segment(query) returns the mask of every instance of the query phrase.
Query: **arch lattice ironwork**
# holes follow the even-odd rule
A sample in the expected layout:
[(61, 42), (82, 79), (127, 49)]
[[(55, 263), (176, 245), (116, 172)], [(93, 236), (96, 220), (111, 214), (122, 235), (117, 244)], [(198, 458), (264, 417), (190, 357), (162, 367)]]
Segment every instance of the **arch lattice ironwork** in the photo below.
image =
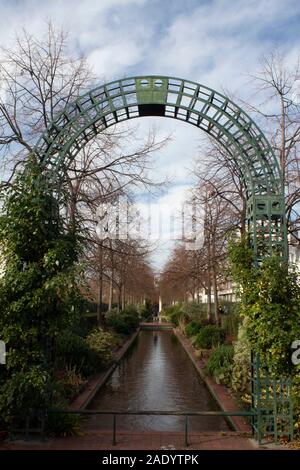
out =
[(89, 141), (106, 128), (126, 120), (146, 116), (160, 116), (177, 119), (198, 127), (216, 139), (226, 150), (235, 163), (244, 182), (247, 199), (247, 214), (248, 228), (256, 260), (261, 261), (266, 251), (279, 250), (282, 254), (287, 255), (285, 212), (281, 172), (272, 148), (263, 133), (250, 117), (238, 106), (225, 96), (203, 85), (183, 79), (163, 76), (139, 76), (115, 81), (95, 88), (81, 96), (62, 111), (41, 136), (35, 150), (50, 180), (55, 183), (66, 170), (68, 164), (84, 146)]

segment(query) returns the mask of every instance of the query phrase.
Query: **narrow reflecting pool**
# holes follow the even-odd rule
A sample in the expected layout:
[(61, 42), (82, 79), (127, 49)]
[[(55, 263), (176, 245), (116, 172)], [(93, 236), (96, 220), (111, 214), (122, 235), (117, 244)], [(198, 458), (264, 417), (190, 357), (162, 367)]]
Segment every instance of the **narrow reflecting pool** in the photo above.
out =
[[(134, 343), (119, 365), (98, 393), (90, 405), (90, 409), (122, 411), (136, 410), (149, 411), (208, 411), (220, 410), (176, 336), (170, 331), (145, 331), (140, 332)], [(118, 429), (142, 431), (182, 431), (184, 427), (184, 417), (166, 416), (117, 416)], [(222, 417), (189, 417), (189, 430), (194, 431), (215, 431), (228, 430), (228, 425)], [(95, 416), (88, 420), (88, 426), (100, 429), (112, 429), (112, 417)]]

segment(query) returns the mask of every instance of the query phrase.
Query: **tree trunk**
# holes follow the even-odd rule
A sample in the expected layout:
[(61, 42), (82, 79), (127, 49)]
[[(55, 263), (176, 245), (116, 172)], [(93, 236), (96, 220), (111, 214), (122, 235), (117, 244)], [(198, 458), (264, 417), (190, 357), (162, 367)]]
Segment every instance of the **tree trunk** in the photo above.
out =
[(210, 275), (208, 276), (207, 293), (207, 317), (209, 321), (212, 321), (212, 310), (211, 293), (211, 282)]
[(102, 311), (103, 292), (103, 282), (102, 273), (103, 272), (99, 273), (98, 286), (98, 293), (99, 295), (97, 309), (97, 321), (99, 325), (101, 323)]
[(281, 125), (280, 123), (281, 129), (281, 140), (280, 157), (280, 161), (282, 173), (283, 183), (283, 188), (285, 185), (285, 177), (286, 157), (286, 114), (285, 103), (283, 95), (280, 95), (281, 103)]
[(216, 264), (216, 252), (215, 239), (213, 239), (212, 242), (211, 246), (212, 266), (213, 289), (214, 291), (214, 312), (215, 320), (216, 324), (219, 324), (219, 312), (218, 291), (217, 281)]
[(102, 246), (99, 246), (99, 268), (98, 287), (98, 297), (97, 316), (97, 321), (99, 325), (101, 322), (102, 313), (103, 293), (103, 274), (102, 276), (103, 268), (103, 255)]
[(120, 285), (118, 289), (118, 311), (119, 313), (121, 309), (122, 311), (122, 285)]
[(122, 289), (122, 310), (124, 310), (126, 305), (126, 291), (125, 284), (123, 284)]
[(212, 306), (211, 295), (212, 291), (211, 280), (211, 274), (212, 269), (211, 268), (211, 253), (210, 236), (208, 236), (207, 245), (208, 266), (207, 275), (207, 316), (209, 321), (211, 322), (212, 320)]
[(216, 324), (219, 324), (220, 320), (219, 315), (219, 310), (218, 291), (217, 280), (216, 271), (214, 267), (213, 269), (213, 281), (214, 299), (214, 310), (215, 320)]
[(110, 281), (109, 284), (109, 304), (108, 309), (110, 310), (112, 309), (113, 301), (113, 276), (114, 274), (112, 270)]

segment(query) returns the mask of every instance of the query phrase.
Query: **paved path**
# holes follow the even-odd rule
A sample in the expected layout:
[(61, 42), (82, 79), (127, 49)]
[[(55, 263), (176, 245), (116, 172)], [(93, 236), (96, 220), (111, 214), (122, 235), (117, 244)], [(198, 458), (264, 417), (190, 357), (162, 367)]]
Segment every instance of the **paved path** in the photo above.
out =
[(256, 445), (248, 438), (235, 432), (217, 433), (189, 433), (189, 448), (184, 447), (184, 433), (171, 433), (161, 432), (143, 433), (121, 432), (117, 434), (117, 445), (112, 445), (112, 432), (104, 432), (90, 431), (79, 437), (60, 438), (50, 439), (46, 442), (28, 442), (20, 441), (0, 443), (0, 450), (76, 450), (111, 450), (115, 449), (142, 450), (158, 450), (162, 449), (189, 450), (253, 450), (257, 449)]

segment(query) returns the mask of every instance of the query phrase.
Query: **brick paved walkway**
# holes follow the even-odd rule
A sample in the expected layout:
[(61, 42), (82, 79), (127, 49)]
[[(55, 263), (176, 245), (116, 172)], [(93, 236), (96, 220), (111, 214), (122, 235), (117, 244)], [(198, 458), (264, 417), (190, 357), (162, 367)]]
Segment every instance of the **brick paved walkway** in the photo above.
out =
[(120, 432), (117, 436), (117, 446), (112, 445), (112, 432), (101, 432), (91, 431), (80, 437), (60, 438), (50, 439), (46, 442), (26, 442), (22, 441), (6, 442), (0, 444), (0, 450), (87, 450), (111, 450), (116, 449), (141, 450), (159, 450), (162, 448), (181, 450), (252, 450), (257, 449), (256, 445), (248, 438), (235, 432), (217, 433), (189, 433), (189, 448), (184, 447), (184, 433), (168, 433), (164, 432), (142, 433)]

